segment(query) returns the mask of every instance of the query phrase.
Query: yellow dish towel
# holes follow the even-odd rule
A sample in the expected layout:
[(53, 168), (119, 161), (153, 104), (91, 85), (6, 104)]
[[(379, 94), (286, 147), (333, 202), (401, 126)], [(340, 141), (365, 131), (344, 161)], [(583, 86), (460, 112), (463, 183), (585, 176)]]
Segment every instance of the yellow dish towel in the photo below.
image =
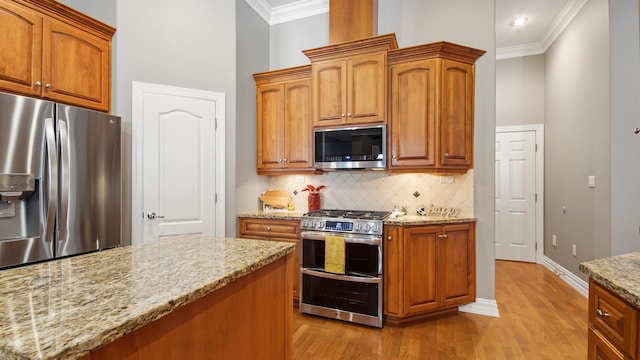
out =
[(325, 271), (328, 272), (338, 274), (345, 274), (345, 238), (340, 236), (325, 236)]

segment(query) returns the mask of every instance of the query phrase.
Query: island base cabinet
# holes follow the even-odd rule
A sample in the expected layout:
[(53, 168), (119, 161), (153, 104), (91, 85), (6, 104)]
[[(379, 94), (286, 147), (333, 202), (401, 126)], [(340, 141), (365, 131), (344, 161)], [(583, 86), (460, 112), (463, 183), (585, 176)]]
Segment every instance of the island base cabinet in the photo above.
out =
[(638, 319), (640, 311), (633, 305), (590, 278), (589, 283), (589, 310), (588, 359), (638, 359), (638, 344), (640, 337), (639, 327), (640, 323)]
[(279, 259), (159, 319), (81, 358), (85, 360), (172, 359), (292, 359), (293, 308), (291, 296), (291, 289), (293, 262), (291, 253)]

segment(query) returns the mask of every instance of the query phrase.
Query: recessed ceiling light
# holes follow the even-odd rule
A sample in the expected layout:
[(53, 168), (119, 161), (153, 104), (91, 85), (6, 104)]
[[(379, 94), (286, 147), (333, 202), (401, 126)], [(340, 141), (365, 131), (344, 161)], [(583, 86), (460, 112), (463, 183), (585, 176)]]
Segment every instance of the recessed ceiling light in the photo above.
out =
[(514, 26), (521, 26), (525, 24), (528, 20), (528, 18), (524, 17), (519, 17), (515, 19), (512, 24)]

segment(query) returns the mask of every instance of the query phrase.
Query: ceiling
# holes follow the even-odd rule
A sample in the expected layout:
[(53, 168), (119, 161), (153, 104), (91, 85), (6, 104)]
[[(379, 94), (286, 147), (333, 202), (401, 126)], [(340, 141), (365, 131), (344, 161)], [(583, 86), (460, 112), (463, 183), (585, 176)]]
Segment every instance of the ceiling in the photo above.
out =
[[(495, 0), (496, 59), (503, 59), (544, 53), (585, 4), (589, 0)], [(245, 0), (266, 22), (272, 25), (328, 12), (329, 0)], [(513, 20), (521, 15), (529, 19), (524, 26), (518, 27), (512, 25)]]

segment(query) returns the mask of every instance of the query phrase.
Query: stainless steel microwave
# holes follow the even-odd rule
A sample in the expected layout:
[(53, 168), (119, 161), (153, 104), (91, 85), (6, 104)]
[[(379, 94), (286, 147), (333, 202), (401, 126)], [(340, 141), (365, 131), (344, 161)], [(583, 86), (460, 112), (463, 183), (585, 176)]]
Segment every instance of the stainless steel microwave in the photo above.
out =
[(329, 170), (352, 169), (350, 170), (367, 169), (386, 169), (386, 125), (379, 125), (375, 126), (362, 126), (345, 128), (323, 129), (315, 129), (313, 132), (314, 165), (315, 169)]

